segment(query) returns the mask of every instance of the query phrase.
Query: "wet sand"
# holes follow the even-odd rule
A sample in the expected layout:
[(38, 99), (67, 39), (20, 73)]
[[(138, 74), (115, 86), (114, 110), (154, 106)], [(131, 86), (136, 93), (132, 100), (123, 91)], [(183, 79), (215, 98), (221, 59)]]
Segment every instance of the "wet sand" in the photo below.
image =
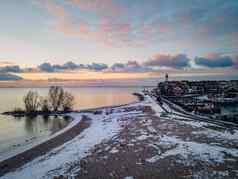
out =
[(86, 117), (83, 117), (81, 121), (70, 129), (60, 134), (55, 137), (44, 142), (28, 150), (24, 151), (24, 152), (12, 157), (1, 162), (0, 163), (0, 176), (1, 176), (20, 167), (39, 156), (46, 154), (46, 153), (54, 148), (59, 146), (72, 139), (82, 132), (82, 131), (90, 126), (90, 119)]

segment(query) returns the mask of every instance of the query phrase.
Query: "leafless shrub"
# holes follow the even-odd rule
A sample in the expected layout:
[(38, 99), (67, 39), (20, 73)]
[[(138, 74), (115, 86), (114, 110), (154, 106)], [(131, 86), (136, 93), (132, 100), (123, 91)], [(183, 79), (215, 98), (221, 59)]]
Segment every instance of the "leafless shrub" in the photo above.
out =
[(57, 86), (51, 86), (49, 90), (48, 100), (51, 107), (54, 112), (62, 110), (65, 111), (73, 110), (72, 109), (74, 103), (74, 99), (73, 95), (68, 92), (64, 91), (65, 90), (61, 87)]
[(43, 96), (40, 101), (40, 107), (42, 112), (49, 112), (51, 110), (49, 102), (47, 98), (43, 98)]
[(24, 103), (26, 112), (33, 112), (37, 111), (38, 108), (40, 103), (39, 102), (39, 97), (38, 93), (33, 91), (29, 91), (26, 95), (23, 100), (24, 100)]
[(63, 100), (64, 92), (63, 88), (61, 87), (56, 86), (52, 86), (51, 88), (50, 86), (48, 97), (49, 102), (52, 109), (52, 110), (56, 112), (57, 110), (58, 112), (60, 108)]
[(74, 96), (70, 93), (66, 91), (65, 91), (63, 96), (62, 107), (63, 111), (71, 111), (73, 107), (74, 103)]

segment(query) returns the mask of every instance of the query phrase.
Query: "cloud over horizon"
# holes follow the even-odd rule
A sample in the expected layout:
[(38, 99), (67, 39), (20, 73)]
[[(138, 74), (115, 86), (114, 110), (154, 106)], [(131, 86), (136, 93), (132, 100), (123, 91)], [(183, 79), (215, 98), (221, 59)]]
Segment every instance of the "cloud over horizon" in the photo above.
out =
[(144, 63), (145, 66), (154, 67), (165, 67), (178, 69), (182, 69), (190, 66), (189, 63), (191, 60), (184, 54), (172, 55), (156, 54), (155, 56), (145, 62)]
[(219, 68), (234, 67), (236, 63), (236, 59), (232, 59), (232, 57), (228, 56), (224, 56), (217, 54), (210, 54), (204, 57), (195, 57), (194, 61), (196, 65), (197, 65), (210, 68)]
[(62, 65), (56, 64), (52, 64), (48, 62), (43, 63), (38, 66), (38, 68), (40, 71), (47, 72), (54, 72), (68, 70), (74, 70), (85, 69), (99, 71), (109, 68), (108, 67), (107, 65), (102, 63), (98, 63), (86, 64), (87, 65), (81, 64), (77, 64), (71, 61), (69, 61)]
[(108, 71), (115, 72), (146, 72), (153, 71), (152, 69), (147, 67), (143, 65), (138, 63), (138, 62), (134, 60), (135, 61), (129, 61), (126, 63), (115, 63), (110, 67), (106, 70)]
[(18, 73), (22, 71), (20, 67), (21, 66), (15, 65), (9, 65), (11, 66), (6, 66), (0, 67), (0, 72), (2, 73), (6, 73), (10, 72), (14, 73)]
[(185, 54), (180, 54), (174, 55), (157, 53), (146, 61), (140, 63), (136, 60), (130, 60), (125, 63), (121, 62), (117, 62), (112, 64), (113, 65), (108, 65), (103, 63), (99, 63), (93, 62), (89, 64), (79, 64), (72, 61), (69, 61), (63, 64), (54, 64), (49, 62), (45, 62), (38, 65), (39, 66), (33, 67), (23, 68), (18, 65), (13, 64), (9, 62), (4, 62), (5, 66), (0, 66), (0, 72), (4, 73), (8, 73), (8, 72), (12, 73), (31, 72), (49, 72), (47, 73), (70, 71), (83, 70), (109, 72), (158, 72), (162, 70), (187, 71), (196, 69), (198, 65), (201, 69), (212, 69), (216, 68), (225, 69), (238, 69), (238, 55), (234, 55), (230, 56), (222, 53), (212, 53), (205, 55), (201, 57), (195, 57), (194, 59), (190, 58)]

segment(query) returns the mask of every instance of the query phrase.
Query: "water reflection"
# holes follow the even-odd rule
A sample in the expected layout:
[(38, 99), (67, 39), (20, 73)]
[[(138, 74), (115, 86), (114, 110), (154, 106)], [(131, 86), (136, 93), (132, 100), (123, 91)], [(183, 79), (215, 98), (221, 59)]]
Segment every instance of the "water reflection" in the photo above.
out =
[[(44, 139), (56, 132), (67, 126), (72, 119), (66, 116), (45, 116), (29, 117), (15, 118), (10, 116), (6, 116), (0, 115), (0, 160), (4, 153), (15, 148), (11, 146), (24, 146)], [(131, 95), (134, 92), (142, 90), (139, 88), (93, 88), (84, 87), (82, 88), (64, 88), (75, 96), (75, 109), (78, 110), (82, 109), (113, 105), (118, 105), (131, 102), (137, 99), (135, 96)], [(12, 110), (17, 107), (22, 107), (23, 105), (22, 101), (23, 97), (30, 89), (28, 88), (0, 88), (0, 97), (1, 101), (0, 106), (0, 112), (8, 111)], [(48, 88), (34, 88), (30, 90), (38, 91), (40, 95), (45, 96), (48, 92)]]
[(30, 134), (33, 134), (34, 132), (34, 127), (35, 121), (32, 120), (35, 120), (35, 116), (34, 118), (32, 117), (26, 117), (25, 120), (25, 127), (26, 131)]
[[(52, 134), (62, 129), (67, 126), (67, 124), (73, 119), (68, 116), (69, 117), (55, 116), (40, 116), (36, 117), (26, 117), (25, 120), (25, 127), (26, 131), (30, 134), (42, 133), (43, 130), (48, 130), (50, 134)], [(68, 120), (65, 120), (66, 119)]]
[(17, 118), (9, 116), (4, 116), (0, 115), (0, 160), (7, 152), (11, 151), (16, 150), (17, 147), (21, 147), (33, 145), (35, 142), (40, 141), (59, 131), (68, 125), (72, 120), (73, 119), (69, 117), (57, 116), (51, 116), (23, 117), (17, 117)]

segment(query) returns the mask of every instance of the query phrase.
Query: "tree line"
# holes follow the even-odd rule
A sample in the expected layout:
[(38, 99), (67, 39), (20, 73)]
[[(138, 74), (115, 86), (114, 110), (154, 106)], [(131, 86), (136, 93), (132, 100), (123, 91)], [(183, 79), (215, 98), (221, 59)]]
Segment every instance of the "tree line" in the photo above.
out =
[(48, 95), (43, 97), (39, 95), (37, 91), (33, 91), (31, 90), (25, 95), (23, 99), (25, 110), (25, 112), (29, 113), (33, 113), (38, 111), (47, 113), (54, 112), (68, 112), (73, 110), (74, 100), (74, 96), (70, 93), (66, 91), (61, 87), (57, 86), (53, 86), (49, 88)]

